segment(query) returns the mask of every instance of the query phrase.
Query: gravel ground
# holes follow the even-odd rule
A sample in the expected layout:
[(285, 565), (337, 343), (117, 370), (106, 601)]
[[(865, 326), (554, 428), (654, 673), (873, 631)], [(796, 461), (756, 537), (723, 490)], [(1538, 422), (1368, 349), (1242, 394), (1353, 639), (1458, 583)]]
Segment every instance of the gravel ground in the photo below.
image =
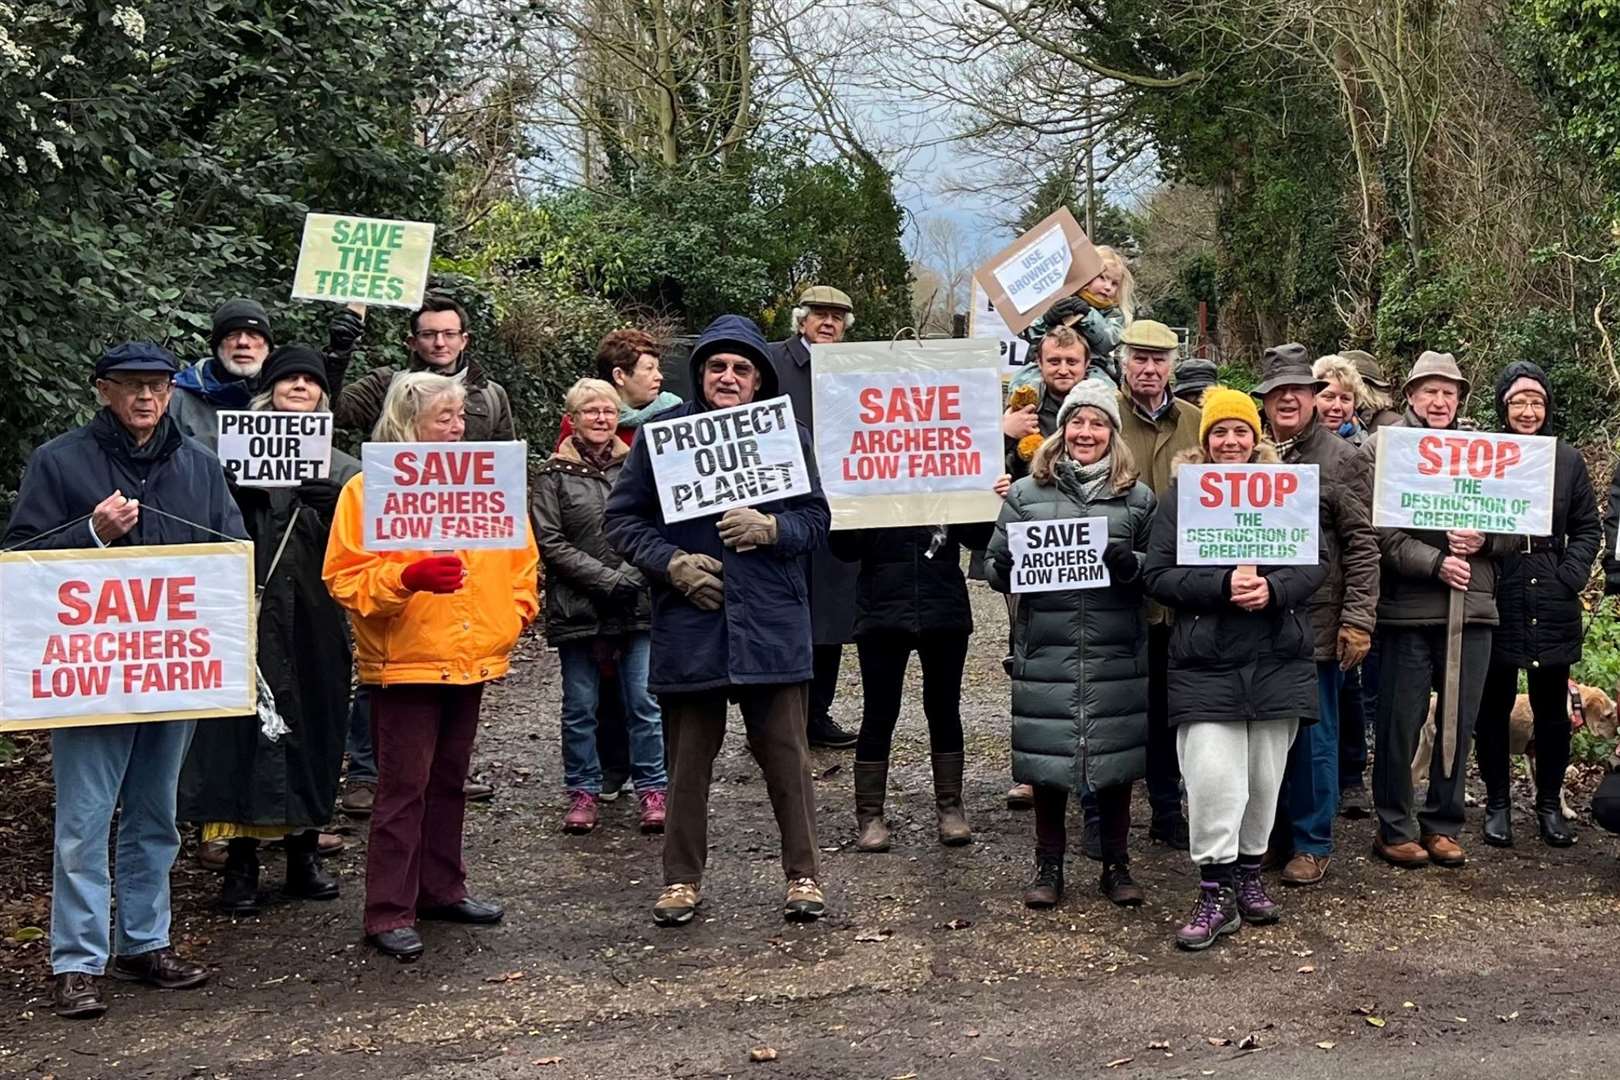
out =
[[(1144, 820), (1132, 832), (1133, 867), (1149, 896), (1144, 908), (1122, 913), (1095, 894), (1095, 864), (1071, 857), (1068, 896), (1055, 912), (1027, 912), (1018, 901), (1032, 851), (1031, 821), (1005, 809), (1007, 685), (998, 665), (1006, 622), (1000, 598), (974, 586), (979, 630), (963, 691), (974, 845), (948, 850), (934, 842), (925, 726), (911, 705), (897, 739), (890, 805), (895, 847), (884, 856), (854, 853), (849, 754), (815, 754), (829, 918), (809, 927), (780, 919), (781, 879), (769, 804), (736, 722), (717, 768), (704, 918), (682, 930), (657, 930), (647, 914), (660, 882), (658, 838), (640, 836), (626, 799), (606, 808), (604, 826), (586, 838), (562, 836), (555, 657), (529, 641), (511, 678), (488, 697), (477, 763), (500, 791), (470, 813), (467, 845), (474, 892), (506, 902), (507, 921), (492, 929), (427, 926), (428, 954), (413, 966), (382, 959), (360, 942), (364, 826), (353, 829), (350, 850), (330, 861), (345, 889), (335, 904), (271, 904), (260, 917), (233, 923), (207, 911), (217, 881), (186, 858), (176, 872), (176, 941), (216, 971), (206, 990), (169, 994), (113, 983), (110, 1014), (97, 1022), (61, 1022), (48, 1012), (44, 943), (10, 944), (0, 955), (0, 1074), (19, 1077), (452, 1078), (671, 1076), (954, 1078), (1096, 1075), (1295, 1077), (1610, 1076), (1620, 1060), (1610, 959), (1620, 879), (1615, 840), (1585, 822), (1578, 847), (1558, 853), (1535, 842), (1529, 816), (1520, 814), (1520, 847), (1504, 853), (1471, 841), (1468, 868), (1398, 873), (1369, 858), (1370, 822), (1345, 823), (1328, 882), (1284, 897), (1286, 916), (1276, 927), (1248, 928), (1204, 955), (1177, 953), (1169, 937), (1190, 903), (1195, 877), (1185, 855), (1148, 845)], [(837, 715), (849, 727), (859, 722), (858, 672), (850, 649)]]

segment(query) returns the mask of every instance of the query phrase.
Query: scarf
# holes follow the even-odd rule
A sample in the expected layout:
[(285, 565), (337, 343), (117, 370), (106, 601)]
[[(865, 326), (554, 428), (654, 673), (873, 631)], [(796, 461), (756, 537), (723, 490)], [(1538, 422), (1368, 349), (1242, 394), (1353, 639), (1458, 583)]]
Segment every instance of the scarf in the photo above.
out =
[(175, 387), (197, 394), (219, 408), (230, 410), (241, 410), (246, 409), (253, 395), (254, 380), (225, 373), (221, 376), (212, 357), (201, 361), (181, 371), (174, 380)]
[(1059, 489), (1084, 506), (1089, 505), (1102, 495), (1107, 487), (1112, 466), (1112, 452), (1090, 465), (1080, 465), (1065, 454), (1057, 462), (1054, 473)]
[(619, 427), (637, 429), (653, 416), (658, 413), (681, 404), (682, 399), (670, 392), (661, 391), (652, 401), (642, 407), (634, 407), (622, 402), (619, 417)]
[(611, 440), (600, 447), (592, 447), (577, 435), (572, 435), (570, 441), (584, 463), (599, 471), (605, 472), (612, 463), (614, 446)]
[(128, 430), (122, 425), (109, 407), (102, 407), (91, 420), (91, 430), (96, 440), (110, 455), (122, 458), (143, 473), (153, 464), (170, 456), (180, 445), (183, 437), (167, 413), (161, 417), (150, 438), (143, 444), (137, 445)]

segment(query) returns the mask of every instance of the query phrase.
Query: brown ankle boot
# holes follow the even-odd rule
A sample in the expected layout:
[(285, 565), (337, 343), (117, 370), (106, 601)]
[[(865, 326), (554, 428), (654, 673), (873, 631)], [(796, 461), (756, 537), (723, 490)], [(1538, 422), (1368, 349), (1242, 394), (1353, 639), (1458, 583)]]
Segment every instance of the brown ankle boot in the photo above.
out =
[(856, 810), (859, 833), (856, 843), (857, 850), (864, 852), (884, 852), (890, 849), (890, 832), (883, 818), (888, 762), (867, 762), (855, 761), (854, 766), (854, 783)]
[(950, 846), (959, 846), (969, 843), (972, 838), (971, 829), (966, 818), (961, 796), (963, 783), (964, 753), (933, 754), (931, 758), (937, 809), (939, 838), (941, 843)]

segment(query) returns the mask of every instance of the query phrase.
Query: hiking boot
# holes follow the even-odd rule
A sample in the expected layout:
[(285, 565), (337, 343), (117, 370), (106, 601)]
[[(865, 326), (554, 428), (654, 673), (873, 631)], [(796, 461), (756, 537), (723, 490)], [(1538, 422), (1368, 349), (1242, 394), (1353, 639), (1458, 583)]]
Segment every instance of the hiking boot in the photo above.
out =
[(1371, 804), (1366, 788), (1359, 784), (1341, 789), (1339, 797), (1338, 815), (1347, 819), (1358, 820), (1370, 817), (1372, 812)]
[(339, 804), (340, 809), (346, 814), (357, 817), (369, 816), (373, 811), (376, 789), (376, 782), (356, 781), (347, 784)]
[(1513, 846), (1511, 819), (1511, 802), (1507, 799), (1496, 800), (1488, 797), (1483, 826), (1483, 839), (1489, 846), (1505, 848)]
[(257, 896), (260, 877), (260, 865), (257, 852), (258, 840), (250, 838), (232, 838), (227, 845), (227, 860), (222, 873), (221, 890), (214, 906), (220, 913), (234, 917), (246, 917), (258, 914)]
[(1421, 842), (1431, 862), (1444, 867), (1453, 868), (1464, 866), (1466, 862), (1465, 853), (1453, 838), (1439, 834), (1424, 834)]
[(1557, 848), (1566, 848), (1575, 844), (1577, 838), (1563, 817), (1559, 796), (1555, 795), (1549, 799), (1537, 798), (1537, 819), (1539, 836), (1547, 845)]
[(1006, 804), (1008, 809), (1019, 810), (1027, 810), (1033, 808), (1034, 796), (1033, 786), (1029, 784), (1018, 783), (1011, 786), (1006, 793)]
[(1034, 909), (1048, 909), (1056, 906), (1061, 900), (1064, 889), (1063, 877), (1064, 863), (1062, 856), (1038, 855), (1034, 876), (1024, 892), (1023, 899), (1025, 906)]
[(1253, 924), (1266, 924), (1278, 922), (1282, 908), (1267, 894), (1260, 867), (1240, 864), (1238, 868), (1238, 882), (1236, 892), (1237, 911), (1244, 921)]
[(1307, 853), (1297, 853), (1287, 864), (1282, 871), (1281, 880), (1284, 885), (1296, 887), (1310, 886), (1318, 883), (1324, 878), (1330, 863), (1330, 856), (1320, 856)]
[(569, 793), (570, 807), (563, 820), (562, 828), (564, 832), (575, 834), (584, 834), (593, 831), (598, 822), (598, 797), (593, 793), (582, 791), (573, 791)]
[(54, 976), (51, 998), (54, 1013), (61, 1018), (80, 1019), (99, 1017), (108, 1010), (97, 977), (81, 972), (70, 972)]
[(1099, 890), (1113, 904), (1123, 907), (1136, 907), (1141, 905), (1145, 898), (1142, 889), (1136, 884), (1131, 876), (1127, 865), (1123, 863), (1111, 863), (1104, 866), (1099, 883)]
[(1184, 815), (1179, 812), (1172, 816), (1168, 815), (1154, 818), (1150, 823), (1149, 834), (1150, 841), (1162, 843), (1175, 850), (1186, 851), (1190, 849), (1190, 838), (1188, 822)]
[(683, 925), (691, 921), (701, 901), (698, 883), (674, 883), (666, 886), (653, 906), (653, 919), (657, 925), (666, 927)]
[(826, 906), (823, 892), (814, 879), (806, 877), (793, 880), (789, 882), (784, 905), (784, 917), (790, 921), (803, 922), (813, 921), (825, 914)]
[(857, 760), (854, 764), (854, 791), (858, 831), (856, 850), (863, 852), (884, 852), (890, 849), (890, 832), (883, 817), (888, 762), (864, 762)]
[(940, 843), (947, 846), (961, 846), (971, 842), (972, 834), (962, 802), (964, 753), (932, 753), (931, 760), (936, 800), (937, 828)]
[(638, 794), (639, 812), (639, 824), (641, 832), (645, 834), (660, 834), (664, 832), (666, 820), (666, 790), (658, 789)]
[(1429, 852), (1421, 845), (1413, 841), (1407, 841), (1391, 844), (1378, 834), (1373, 843), (1374, 854), (1396, 868), (1413, 869), (1428, 866), (1430, 859)]
[(182, 960), (172, 948), (167, 947), (131, 957), (115, 957), (109, 972), (116, 978), (144, 983), (164, 990), (187, 989), (199, 986), (208, 981), (209, 973), (205, 967)]
[(857, 740), (856, 734), (843, 729), (829, 717), (825, 717), (811, 721), (807, 729), (807, 742), (812, 749), (849, 750), (855, 747)]
[(1200, 951), (1214, 944), (1220, 936), (1237, 933), (1242, 924), (1234, 890), (1229, 886), (1206, 881), (1200, 883), (1199, 892), (1188, 920), (1176, 933), (1176, 944), (1183, 949)]
[(321, 865), (318, 852), (318, 833), (314, 830), (307, 830), (287, 837), (286, 846), (286, 877), (283, 891), (286, 896), (298, 899), (324, 901), (336, 899), (339, 894), (339, 883)]

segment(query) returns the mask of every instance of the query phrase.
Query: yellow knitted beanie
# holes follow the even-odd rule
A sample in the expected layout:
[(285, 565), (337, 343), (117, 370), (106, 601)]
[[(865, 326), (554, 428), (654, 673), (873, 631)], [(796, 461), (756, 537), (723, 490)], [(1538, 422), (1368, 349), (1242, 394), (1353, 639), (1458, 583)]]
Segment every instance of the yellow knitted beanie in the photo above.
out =
[(1253, 400), (1249, 394), (1223, 386), (1213, 386), (1206, 391), (1202, 401), (1202, 413), (1199, 432), (1199, 445), (1204, 446), (1210, 429), (1218, 423), (1228, 420), (1242, 420), (1254, 429), (1257, 441), (1260, 437), (1261, 429), (1259, 414)]

